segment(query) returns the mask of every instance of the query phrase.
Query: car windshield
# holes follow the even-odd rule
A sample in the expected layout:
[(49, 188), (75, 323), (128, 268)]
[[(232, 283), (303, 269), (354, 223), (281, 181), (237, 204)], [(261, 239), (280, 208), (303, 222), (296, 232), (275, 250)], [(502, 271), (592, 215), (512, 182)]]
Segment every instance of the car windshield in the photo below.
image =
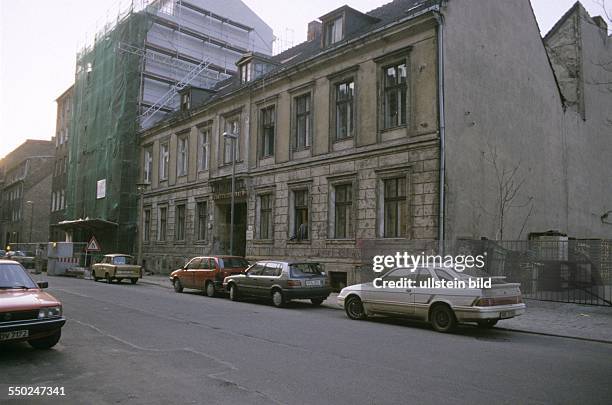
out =
[(309, 277), (323, 275), (323, 271), (319, 263), (296, 263), (290, 265), (291, 276), (296, 278), (305, 277)]
[(249, 265), (248, 261), (244, 258), (240, 258), (228, 257), (229, 258), (225, 258), (219, 259), (222, 268), (244, 268), (246, 269)]
[(113, 258), (113, 264), (117, 265), (121, 265), (132, 264), (132, 258), (127, 256), (118, 256)]
[(9, 263), (0, 264), (0, 289), (23, 288), (37, 288), (37, 286), (25, 271), (21, 265)]

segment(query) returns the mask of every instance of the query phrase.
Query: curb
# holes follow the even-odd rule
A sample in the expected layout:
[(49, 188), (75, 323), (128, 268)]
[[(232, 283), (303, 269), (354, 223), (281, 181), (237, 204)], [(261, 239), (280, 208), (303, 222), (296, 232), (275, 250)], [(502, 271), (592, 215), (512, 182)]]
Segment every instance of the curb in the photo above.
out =
[(568, 339), (592, 342), (606, 344), (612, 344), (612, 341), (600, 339), (584, 337), (565, 335), (551, 333), (517, 329), (500, 327), (495, 327), (495, 329), (500, 330), (529, 334), (554, 337)]

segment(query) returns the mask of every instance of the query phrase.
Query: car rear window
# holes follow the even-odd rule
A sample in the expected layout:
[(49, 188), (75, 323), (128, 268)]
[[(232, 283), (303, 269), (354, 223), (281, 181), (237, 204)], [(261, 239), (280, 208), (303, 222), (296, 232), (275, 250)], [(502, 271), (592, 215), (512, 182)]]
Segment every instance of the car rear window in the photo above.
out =
[(121, 265), (132, 264), (132, 260), (130, 257), (124, 256), (118, 256), (113, 258), (113, 264), (117, 265)]
[(221, 268), (246, 268), (250, 265), (249, 264), (247, 260), (243, 258), (220, 258), (219, 260)]
[(305, 277), (309, 277), (323, 275), (323, 270), (320, 264), (316, 263), (297, 263), (295, 264), (291, 264), (290, 267), (291, 276), (295, 278)]
[(24, 287), (31, 288), (37, 288), (37, 286), (29, 276), (27, 275), (22, 266), (15, 264), (0, 264), (0, 289), (4, 289)]

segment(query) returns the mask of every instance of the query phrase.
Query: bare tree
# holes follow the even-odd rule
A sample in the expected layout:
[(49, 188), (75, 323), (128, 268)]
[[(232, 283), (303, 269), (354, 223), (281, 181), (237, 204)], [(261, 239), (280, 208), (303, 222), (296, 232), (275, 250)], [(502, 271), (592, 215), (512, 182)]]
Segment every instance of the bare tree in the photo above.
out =
[(523, 220), (522, 227), (517, 237), (520, 238), (533, 211), (533, 197), (530, 195), (524, 203), (518, 203), (518, 196), (526, 181), (527, 177), (521, 175), (520, 171), (521, 165), (520, 161), (515, 165), (511, 167), (507, 167), (504, 163), (500, 162), (496, 147), (488, 146), (488, 151), (482, 155), (485, 161), (492, 166), (495, 177), (496, 201), (493, 215), (497, 223), (496, 239), (503, 240), (506, 222), (508, 218), (510, 210), (514, 208), (523, 208), (529, 205), (530, 209)]

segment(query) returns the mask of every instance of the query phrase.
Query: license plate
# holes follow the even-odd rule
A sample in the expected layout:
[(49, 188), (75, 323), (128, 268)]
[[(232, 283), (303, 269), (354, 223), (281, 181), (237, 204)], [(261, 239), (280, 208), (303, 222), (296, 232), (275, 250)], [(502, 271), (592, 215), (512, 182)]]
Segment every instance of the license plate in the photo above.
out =
[(321, 280), (306, 280), (306, 286), (320, 286), (322, 285)]
[(514, 316), (515, 314), (515, 312), (513, 311), (504, 311), (500, 312), (500, 318), (510, 318)]
[(29, 331), (27, 330), (16, 330), (18, 331), (13, 331), (0, 333), (0, 341), (17, 339), (29, 337)]

